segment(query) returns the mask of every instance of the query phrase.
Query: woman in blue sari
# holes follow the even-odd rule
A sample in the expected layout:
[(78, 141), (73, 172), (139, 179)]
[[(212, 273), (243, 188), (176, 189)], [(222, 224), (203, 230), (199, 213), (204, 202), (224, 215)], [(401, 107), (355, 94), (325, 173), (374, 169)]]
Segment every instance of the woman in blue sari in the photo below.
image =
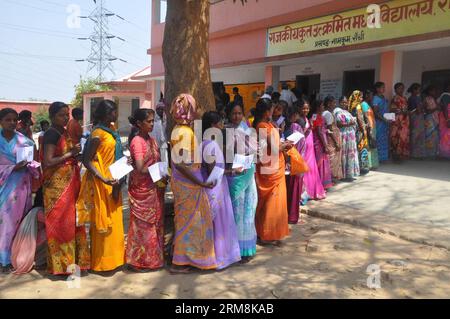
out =
[(22, 134), (16, 131), (18, 119), (18, 115), (16, 111), (9, 108), (5, 108), (0, 111), (0, 122), (1, 126), (0, 133), (0, 264), (2, 272), (9, 272), (12, 270), (11, 261), (11, 249), (12, 241), (14, 237), (22, 219), (32, 206), (32, 178), (39, 178), (37, 163), (24, 161), (16, 164), (16, 157), (19, 149), (25, 147), (34, 147), (34, 142)]
[[(253, 164), (250, 168), (240, 173), (230, 172), (227, 177), (237, 231), (241, 257), (241, 263), (249, 262), (256, 255), (256, 249), (257, 235), (255, 225), (255, 216), (258, 199), (257, 189), (255, 179), (255, 165)], [(255, 154), (257, 150), (256, 135), (256, 130), (253, 140), (251, 135), (252, 131), (243, 119), (243, 107), (236, 103), (230, 110), (229, 115), (230, 124), (229, 127), (234, 129), (234, 133), (235, 143), (227, 143), (227, 149), (232, 148), (233, 155), (237, 154), (246, 155)], [(240, 151), (238, 145), (244, 146)]]
[(376, 82), (375, 85), (375, 94), (373, 98), (372, 104), (374, 111), (376, 119), (376, 137), (377, 143), (378, 157), (380, 162), (386, 162), (389, 158), (389, 121), (384, 118), (384, 114), (389, 112), (389, 108), (388, 101), (384, 96), (385, 88), (385, 84), (382, 82)]

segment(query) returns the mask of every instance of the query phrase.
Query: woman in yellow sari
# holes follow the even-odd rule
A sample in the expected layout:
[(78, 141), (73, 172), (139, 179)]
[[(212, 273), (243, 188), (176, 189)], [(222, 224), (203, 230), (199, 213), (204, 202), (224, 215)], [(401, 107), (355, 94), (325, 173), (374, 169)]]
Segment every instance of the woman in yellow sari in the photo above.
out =
[(191, 271), (193, 267), (204, 270), (217, 268), (217, 264), (214, 245), (213, 218), (210, 202), (205, 188), (213, 188), (213, 184), (204, 182), (201, 169), (201, 159), (199, 163), (194, 163), (194, 153), (199, 146), (196, 142), (192, 126), (194, 121), (197, 117), (196, 103), (193, 97), (187, 94), (182, 94), (173, 101), (170, 112), (176, 124), (171, 135), (172, 150), (171, 155), (173, 173), (171, 183), (174, 196), (174, 205), (175, 215), (174, 220), (175, 232), (171, 273), (185, 273)]
[(80, 196), (77, 203), (78, 219), (79, 224), (91, 222), (90, 236), (91, 240), (91, 269), (95, 271), (112, 271), (124, 264), (124, 235), (122, 205), (122, 196), (120, 190), (120, 183), (112, 178), (109, 168), (112, 164), (123, 156), (119, 133), (112, 129), (110, 123), (116, 120), (117, 106), (113, 101), (103, 100), (98, 104), (94, 116), (94, 127), (87, 143), (83, 161), (88, 171), (83, 175)]

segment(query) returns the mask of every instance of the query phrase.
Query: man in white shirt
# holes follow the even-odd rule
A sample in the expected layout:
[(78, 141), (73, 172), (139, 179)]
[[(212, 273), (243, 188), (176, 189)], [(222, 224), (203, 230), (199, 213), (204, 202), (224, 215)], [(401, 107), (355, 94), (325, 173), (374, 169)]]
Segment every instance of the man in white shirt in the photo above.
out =
[(287, 83), (282, 83), (282, 88), (280, 100), (283, 100), (287, 102), (288, 103), (288, 107), (292, 107), (294, 103), (298, 102), (296, 101), (298, 100), (293, 92), (289, 90), (289, 87)]
[(264, 98), (271, 99), (273, 98), (271, 97), (274, 90), (272, 86), (267, 86), (264, 94), (261, 98), (264, 99)]
[(156, 106), (156, 112), (153, 131), (150, 134), (157, 142), (160, 149), (161, 159), (162, 162), (168, 162), (168, 155), (167, 151), (168, 147), (166, 133), (167, 122), (166, 117), (164, 110), (165, 110), (165, 105), (163, 102), (159, 102)]

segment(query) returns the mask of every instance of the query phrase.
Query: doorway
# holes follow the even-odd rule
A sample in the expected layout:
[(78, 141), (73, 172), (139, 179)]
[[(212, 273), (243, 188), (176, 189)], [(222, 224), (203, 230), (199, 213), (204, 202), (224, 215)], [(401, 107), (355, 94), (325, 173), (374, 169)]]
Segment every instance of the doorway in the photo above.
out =
[(441, 95), (445, 89), (445, 85), (450, 82), (450, 70), (438, 70), (434, 71), (427, 71), (422, 73), (422, 89), (425, 89), (430, 85), (436, 86), (438, 90), (438, 94)]
[(300, 89), (301, 94), (305, 94), (310, 100), (314, 100), (319, 92), (320, 90), (320, 78), (321, 78), (320, 74), (312, 74), (310, 75), (300, 75), (296, 76), (296, 87), (299, 91)]
[(375, 72), (374, 68), (369, 70), (349, 71), (344, 71), (344, 79), (343, 92), (342, 90), (343, 95), (347, 97), (351, 95), (354, 90), (359, 90), (364, 93), (367, 89), (373, 89), (375, 81)]

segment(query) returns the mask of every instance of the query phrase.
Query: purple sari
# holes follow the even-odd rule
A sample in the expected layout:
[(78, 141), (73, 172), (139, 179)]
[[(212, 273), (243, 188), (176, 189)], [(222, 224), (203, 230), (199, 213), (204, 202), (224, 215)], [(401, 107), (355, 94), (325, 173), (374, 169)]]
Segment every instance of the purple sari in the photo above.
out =
[[(227, 267), (232, 264), (241, 260), (241, 256), (237, 233), (237, 229), (234, 218), (233, 208), (227, 180), (224, 175), (214, 188), (206, 190), (210, 204), (213, 217), (214, 239), (214, 245), (217, 263), (217, 269), (222, 269)], [(217, 143), (213, 141), (204, 141), (202, 144), (202, 149), (205, 154), (215, 157), (216, 167), (225, 168), (224, 156), (222, 151)], [(206, 166), (202, 165), (202, 173), (205, 181), (208, 177), (208, 172)]]
[(16, 153), (20, 147), (31, 146), (35, 145), (32, 141), (17, 131), (15, 135), (9, 143), (2, 135), (2, 129), (0, 129), (0, 265), (5, 266), (11, 264), (11, 248), (13, 239), (22, 219), (32, 207), (32, 177), (38, 177), (37, 167), (33, 163), (18, 171), (13, 171), (16, 164)]

